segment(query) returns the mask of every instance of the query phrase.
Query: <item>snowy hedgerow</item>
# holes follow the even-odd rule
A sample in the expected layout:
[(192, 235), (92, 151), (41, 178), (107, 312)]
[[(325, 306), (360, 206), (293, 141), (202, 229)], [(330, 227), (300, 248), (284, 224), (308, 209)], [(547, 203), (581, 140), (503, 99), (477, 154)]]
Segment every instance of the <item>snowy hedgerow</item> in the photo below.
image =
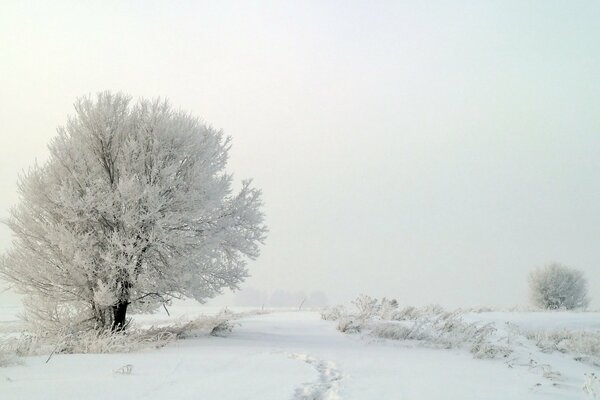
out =
[(187, 113), (175, 110), (164, 100), (141, 100), (133, 105), (129, 96), (105, 92), (93, 97), (79, 98), (75, 104), (75, 113), (49, 145), (50, 155), (46, 164), (34, 166), (21, 176), (18, 183), (20, 202), (11, 212), (7, 223), (14, 235), (12, 247), (0, 260), (0, 276), (12, 283), (29, 298), (29, 316), (61, 325), (67, 321), (100, 331), (117, 331), (125, 328), (129, 309), (155, 309), (173, 298), (190, 297), (202, 301), (219, 293), (224, 288), (234, 289), (247, 277), (246, 261), (257, 257), (266, 233), (263, 217), (260, 191), (252, 187), (250, 181), (244, 181), (238, 193), (232, 191), (233, 178), (226, 170), (231, 139)]
[(554, 263), (541, 268), (535, 269), (530, 273), (529, 278), (530, 295), (532, 303), (536, 306), (546, 309), (572, 309), (580, 307), (586, 307), (589, 302), (587, 295), (587, 282), (582, 272), (556, 263)]

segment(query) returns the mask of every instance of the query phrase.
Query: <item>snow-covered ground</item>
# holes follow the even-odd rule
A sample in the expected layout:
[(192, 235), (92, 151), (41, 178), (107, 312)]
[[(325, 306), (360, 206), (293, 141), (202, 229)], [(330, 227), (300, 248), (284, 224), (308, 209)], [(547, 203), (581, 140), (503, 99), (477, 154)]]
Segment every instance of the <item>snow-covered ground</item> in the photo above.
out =
[[(463, 349), (440, 349), (426, 348), (417, 343), (377, 339), (359, 334), (350, 335), (337, 332), (334, 322), (322, 321), (318, 312), (276, 311), (266, 314), (243, 316), (233, 332), (224, 337), (205, 336), (177, 341), (163, 348), (123, 354), (102, 354), (54, 355), (47, 364), (47, 356), (25, 357), (22, 365), (0, 368), (0, 399), (204, 399), (208, 400), (243, 399), (361, 399), (462, 399), (585, 399), (587, 395), (582, 390), (586, 373), (600, 373), (600, 368), (574, 360), (572, 354), (543, 353), (521, 333), (527, 331), (571, 329), (600, 331), (600, 313), (473, 313), (463, 317), (470, 321), (494, 322), (515, 352), (507, 359), (479, 360)], [(165, 314), (137, 317), (137, 324), (165, 323), (217, 311), (201, 307), (182, 306), (173, 308), (170, 317)], [(11, 334), (19, 324), (10, 311), (4, 310), (1, 314), (0, 335)]]

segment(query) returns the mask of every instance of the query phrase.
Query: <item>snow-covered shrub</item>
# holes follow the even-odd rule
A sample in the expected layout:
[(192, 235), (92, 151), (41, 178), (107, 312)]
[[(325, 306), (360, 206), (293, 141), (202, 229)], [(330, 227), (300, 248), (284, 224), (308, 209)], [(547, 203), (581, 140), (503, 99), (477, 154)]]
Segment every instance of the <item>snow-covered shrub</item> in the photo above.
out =
[(226, 336), (227, 334), (232, 332), (235, 326), (235, 325), (228, 320), (222, 320), (222, 321), (215, 325), (211, 330), (210, 335), (213, 336)]
[(408, 306), (403, 308), (399, 309), (396, 310), (391, 313), (390, 318), (392, 320), (400, 321), (407, 320), (413, 320), (417, 318), (418, 309), (416, 307), (412, 306)]
[(465, 324), (465, 338), (468, 344), (470, 352), (473, 354), (474, 358), (483, 359), (490, 359), (500, 357), (506, 357), (512, 353), (512, 349), (508, 346), (502, 345), (492, 338), (496, 330), (495, 325), (492, 323), (485, 324), (480, 326), (474, 323), (471, 324)]
[(438, 315), (446, 312), (442, 306), (436, 305), (426, 305), (428, 306), (420, 307), (409, 306), (397, 309), (391, 312), (388, 319), (399, 321), (408, 320), (415, 320), (423, 316), (427, 316)]
[(336, 321), (340, 319), (346, 312), (345, 307), (341, 305), (330, 307), (329, 307), (322, 310), (320, 314), (321, 314), (321, 318), (324, 320), (331, 321)]
[(430, 304), (420, 308), (420, 313), (424, 315), (437, 315), (447, 313), (448, 311), (438, 304)]
[(344, 333), (356, 333), (360, 332), (363, 324), (363, 321), (348, 315), (344, 315), (339, 318), (337, 326), (337, 330)]
[(175, 335), (175, 338), (188, 338), (211, 335), (216, 336), (224, 336), (227, 332), (231, 332), (236, 324), (231, 322), (231, 319), (238, 318), (239, 314), (225, 314), (221, 313), (215, 316), (203, 316), (187, 322), (170, 326), (163, 328), (152, 328), (157, 330), (164, 329), (168, 332)]
[(426, 340), (432, 337), (429, 332), (418, 325), (407, 325), (391, 322), (383, 322), (373, 324), (370, 328), (369, 335), (380, 338), (396, 340)]
[(530, 297), (533, 304), (541, 308), (554, 310), (561, 309), (572, 309), (581, 307), (585, 307), (589, 304), (589, 300), (587, 296), (587, 282), (582, 272), (556, 263), (554, 263), (541, 268), (535, 269), (530, 273), (529, 277)]
[(386, 320), (387, 319), (391, 319), (391, 315), (398, 309), (398, 304), (397, 300), (393, 299), (388, 299), (384, 297), (381, 301), (381, 303), (379, 309), (379, 315), (382, 319)]
[(430, 316), (442, 314), (446, 312), (440, 305), (430, 305), (420, 308), (409, 306), (400, 309), (397, 300), (384, 298), (379, 301), (375, 298), (363, 294), (359, 296), (351, 302), (354, 306), (354, 310), (348, 310), (342, 305), (327, 308), (321, 311), (321, 319), (336, 321), (345, 316), (351, 317), (356, 323), (364, 323), (372, 319), (391, 320), (399, 321), (410, 320), (415, 320), (422, 316)]
[(367, 320), (372, 317), (378, 314), (381, 307), (376, 298), (373, 298), (367, 295), (362, 294), (352, 301), (352, 303), (355, 307), (357, 311), (356, 315), (359, 319), (363, 320)]

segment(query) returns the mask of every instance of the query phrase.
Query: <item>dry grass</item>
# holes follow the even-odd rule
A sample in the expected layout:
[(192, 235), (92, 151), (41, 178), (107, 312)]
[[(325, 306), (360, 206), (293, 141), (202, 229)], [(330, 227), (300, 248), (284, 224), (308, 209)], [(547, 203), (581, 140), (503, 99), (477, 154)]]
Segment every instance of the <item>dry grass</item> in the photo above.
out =
[(91, 330), (79, 331), (37, 332), (26, 332), (17, 337), (6, 338), (0, 341), (0, 367), (17, 364), (20, 357), (42, 355), (49, 355), (49, 359), (54, 354), (101, 353), (126, 353), (149, 349), (160, 348), (178, 339), (206, 336), (223, 336), (232, 331), (234, 325), (230, 320), (241, 317), (236, 314), (225, 312), (215, 316), (200, 317), (193, 320), (160, 327), (138, 328), (131, 328), (124, 332), (99, 331)]
[(561, 330), (563, 331), (543, 332), (530, 332), (526, 334), (527, 338), (534, 341), (539, 349), (546, 353), (556, 352), (554, 351), (573, 355), (576, 360), (589, 363), (600, 367), (600, 332), (596, 331), (571, 331)]
[(422, 307), (410, 307), (399, 308), (394, 300), (383, 299), (380, 303), (368, 296), (361, 295), (358, 299), (353, 302), (356, 308), (355, 312), (348, 312), (340, 307), (324, 310), (321, 315), (324, 320), (338, 320), (337, 330), (346, 333), (353, 333), (364, 332), (373, 337), (404, 341), (415, 341), (424, 346), (440, 348), (467, 348), (475, 358), (487, 358), (506, 357), (512, 352), (509, 348), (500, 344), (495, 335), (496, 329), (493, 323), (484, 324), (478, 323), (467, 323), (462, 321), (462, 311), (448, 312), (438, 305), (433, 305)]

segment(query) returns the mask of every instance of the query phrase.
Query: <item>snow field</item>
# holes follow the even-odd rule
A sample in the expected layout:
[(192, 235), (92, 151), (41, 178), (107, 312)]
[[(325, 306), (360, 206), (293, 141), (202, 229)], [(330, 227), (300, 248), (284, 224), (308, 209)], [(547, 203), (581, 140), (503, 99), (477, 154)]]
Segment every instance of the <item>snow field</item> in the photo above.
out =
[[(344, 334), (336, 330), (336, 323), (322, 320), (318, 312), (293, 312), (289, 311), (255, 315), (247, 313), (235, 322), (238, 326), (224, 337), (200, 336), (175, 341), (160, 349), (148, 349), (132, 353), (102, 354), (55, 354), (47, 364), (47, 356), (23, 357), (21, 365), (0, 368), (0, 399), (105, 399), (109, 393), (112, 399), (162, 399), (166, 398), (219, 400), (228, 399), (321, 399), (326, 400), (349, 399), (363, 400), (378, 399), (478, 399), (591, 399), (600, 386), (590, 377), (600, 371), (597, 366), (575, 360), (573, 355), (559, 352), (544, 353), (534, 343), (521, 333), (532, 328), (554, 330), (564, 326), (564, 320), (572, 321), (575, 328), (597, 331), (600, 315), (596, 313), (476, 313), (463, 315), (465, 322), (493, 323), (497, 328), (493, 336), (512, 348), (511, 356), (492, 359), (477, 359), (463, 348), (430, 348), (416, 340), (404, 341), (377, 338), (365, 331), (355, 334)], [(196, 317), (202, 307), (182, 312), (173, 312), (171, 317), (164, 315), (145, 316), (139, 319), (139, 324), (150, 324), (153, 320), (161, 323)]]

